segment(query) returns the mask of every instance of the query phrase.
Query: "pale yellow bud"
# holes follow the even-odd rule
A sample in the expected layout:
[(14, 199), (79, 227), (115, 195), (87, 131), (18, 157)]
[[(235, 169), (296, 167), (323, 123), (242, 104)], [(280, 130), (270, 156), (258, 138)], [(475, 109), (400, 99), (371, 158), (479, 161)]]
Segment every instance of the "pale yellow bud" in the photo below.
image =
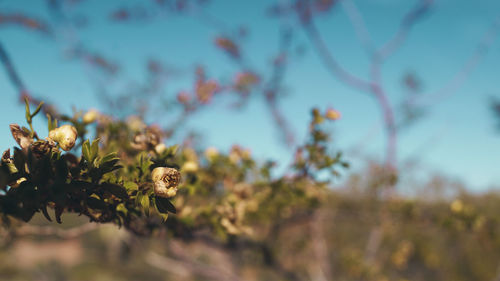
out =
[(249, 160), (251, 157), (251, 150), (249, 149), (244, 149), (241, 154), (241, 157), (246, 160)]
[(165, 150), (166, 152), (166, 148), (167, 148), (165, 144), (161, 143), (155, 146), (155, 152), (158, 154), (162, 154)]
[(337, 120), (341, 118), (341, 116), (340, 112), (334, 109), (330, 108), (329, 110), (328, 108), (325, 114), (325, 117), (330, 120)]
[(450, 204), (450, 209), (455, 213), (459, 213), (464, 209), (464, 205), (460, 199), (456, 199), (458, 200), (453, 201), (451, 205)]
[(70, 125), (64, 125), (60, 127), (55, 129), (54, 129), (49, 132), (49, 138), (54, 141), (58, 143), (60, 148), (66, 151), (67, 151), (71, 150), (74, 146), (77, 138), (77, 131), (75, 127)]
[(133, 115), (133, 116), (128, 117), (126, 121), (127, 124), (132, 131), (137, 132), (144, 130), (147, 126), (142, 120), (139, 116), (137, 116)]
[(99, 116), (99, 112), (97, 110), (93, 109), (91, 109), (84, 114), (82, 119), (84, 123), (88, 123), (86, 124), (93, 123)]
[(210, 161), (212, 161), (219, 155), (219, 151), (214, 147), (210, 147), (206, 149), (204, 153), (206, 158)]
[(188, 161), (184, 163), (181, 170), (184, 172), (189, 173), (194, 173), (198, 171), (198, 164), (196, 162), (192, 161)]
[(152, 178), (154, 185), (154, 191), (156, 195), (161, 197), (168, 198), (175, 196), (177, 192), (180, 179), (180, 174), (177, 170), (173, 168), (162, 167), (158, 167), (152, 170)]
[(239, 154), (240, 153), (234, 152), (236, 151), (231, 151), (229, 154), (229, 159), (231, 163), (236, 164), (241, 160), (241, 158)]

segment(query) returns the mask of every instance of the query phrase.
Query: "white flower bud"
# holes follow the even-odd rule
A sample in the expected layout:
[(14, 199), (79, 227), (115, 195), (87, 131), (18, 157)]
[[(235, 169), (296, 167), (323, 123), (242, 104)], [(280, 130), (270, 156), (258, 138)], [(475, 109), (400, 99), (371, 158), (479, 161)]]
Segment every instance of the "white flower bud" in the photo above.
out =
[(183, 172), (190, 173), (194, 173), (198, 171), (198, 164), (196, 162), (192, 161), (188, 161), (184, 163), (181, 169)]
[(212, 161), (219, 155), (219, 151), (214, 147), (210, 147), (206, 149), (204, 153), (206, 158), (210, 161)]
[(88, 123), (86, 124), (93, 123), (99, 116), (99, 112), (97, 110), (93, 109), (91, 109), (84, 114), (82, 119), (84, 123)]
[(161, 197), (168, 198), (175, 196), (177, 192), (180, 179), (180, 174), (177, 170), (173, 168), (162, 167), (158, 167), (152, 170), (152, 178), (154, 185), (154, 191), (156, 195)]
[(161, 143), (155, 146), (155, 152), (158, 154), (162, 154), (166, 149), (167, 148), (165, 144)]
[(341, 113), (334, 109), (330, 108), (326, 110), (325, 117), (330, 120), (337, 120), (341, 118)]
[(54, 141), (58, 143), (61, 149), (67, 151), (71, 150), (74, 146), (76, 141), (77, 135), (77, 131), (75, 127), (70, 125), (64, 125), (60, 127), (55, 129), (54, 129), (49, 132), (49, 138)]

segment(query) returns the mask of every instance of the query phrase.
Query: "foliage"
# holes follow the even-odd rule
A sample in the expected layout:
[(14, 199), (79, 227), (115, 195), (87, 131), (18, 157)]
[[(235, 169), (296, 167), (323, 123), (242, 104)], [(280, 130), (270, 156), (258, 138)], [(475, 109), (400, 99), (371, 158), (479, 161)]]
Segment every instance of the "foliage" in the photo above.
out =
[[(6, 224), (12, 217), (29, 222), (35, 213), (40, 212), (51, 222), (48, 209), (54, 209), (55, 220), (61, 224), (61, 216), (68, 211), (87, 216), (91, 222), (104, 223), (111, 222), (140, 234), (146, 234), (162, 226), (170, 213), (179, 213), (166, 224), (178, 236), (202, 229), (209, 229), (222, 238), (228, 235), (252, 234), (250, 223), (272, 224), (277, 219), (291, 216), (292, 209), (296, 212), (316, 206), (320, 200), (320, 194), (325, 191), (326, 183), (315, 180), (314, 174), (327, 168), (336, 176), (338, 164), (347, 165), (338, 153), (332, 157), (326, 153), (328, 135), (320, 129), (318, 118), (322, 118), (315, 108), (311, 125), (311, 139), (306, 145), (298, 149), (296, 162), (289, 176), (275, 179), (271, 177), (273, 163), (258, 164), (252, 159), (250, 151), (234, 145), (227, 156), (211, 148), (202, 155), (191, 147), (166, 146), (162, 141), (164, 133), (158, 126), (146, 126), (139, 117), (133, 116), (122, 122), (91, 110), (84, 115), (78, 112), (71, 116), (48, 116), (49, 137), (41, 139), (38, 132), (33, 130), (32, 119), (40, 111), (42, 104), (32, 113), (26, 100), (26, 118), (30, 129), (12, 123), (11, 132), (19, 146), (14, 148), (12, 157), (9, 149), (4, 152), (0, 168), (2, 172), (1, 183), (0, 210)], [(95, 127), (95, 139), (91, 141), (85, 137), (91, 127)], [(57, 128), (59, 119), (69, 123)], [(307, 156), (302, 156), (304, 150)]]

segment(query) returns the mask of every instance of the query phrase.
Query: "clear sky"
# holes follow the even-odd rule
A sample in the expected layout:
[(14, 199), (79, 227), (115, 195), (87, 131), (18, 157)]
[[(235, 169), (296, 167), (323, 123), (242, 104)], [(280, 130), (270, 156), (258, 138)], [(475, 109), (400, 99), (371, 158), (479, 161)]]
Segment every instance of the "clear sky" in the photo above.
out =
[[(91, 108), (103, 109), (93, 78), (92, 69), (65, 56), (69, 40), (80, 40), (89, 48), (116, 60), (122, 67), (121, 77), (138, 81), (144, 80), (144, 62), (151, 56), (185, 70), (193, 69), (197, 63), (205, 65), (211, 76), (223, 80), (231, 77), (238, 67), (213, 46), (213, 40), (221, 31), (194, 18), (167, 15), (150, 20), (141, 20), (130, 23), (109, 22), (109, 14), (118, 7), (148, 6), (154, 1), (108, 0), (86, 0), (74, 8), (65, 8), (72, 17), (86, 16), (89, 24), (74, 34), (63, 34), (55, 42), (35, 33), (9, 26), (0, 26), (0, 41), (9, 52), (23, 80), (36, 95), (44, 97), (63, 108), (68, 108), (73, 105), (80, 109)], [(429, 107), (425, 118), (399, 135), (398, 151), (400, 161), (416, 153), (427, 171), (438, 171), (463, 181), (474, 190), (484, 190), (500, 183), (500, 133), (495, 130), (495, 122), (488, 106), (489, 97), (500, 97), (499, 78), (500, 40), (496, 40), (488, 53), (461, 87), (450, 97)], [(432, 11), (414, 27), (402, 48), (384, 65), (382, 75), (383, 82), (394, 104), (400, 101), (405, 92), (401, 82), (403, 75), (409, 71), (416, 73), (423, 84), (424, 94), (438, 89), (453, 76), (473, 53), (481, 38), (500, 12), (500, 1), (435, 0)], [(384, 134), (370, 134), (381, 122), (380, 110), (372, 98), (339, 82), (326, 70), (302, 31), (297, 29), (294, 40), (296, 46), (305, 46), (305, 54), (293, 60), (285, 81), (289, 94), (281, 101), (281, 107), (299, 138), (305, 135), (310, 108), (332, 106), (342, 112), (343, 118), (331, 126), (335, 133), (335, 147), (345, 151), (360, 143), (364, 143), (362, 152), (373, 157), (383, 157)], [(188, 123), (189, 127), (202, 132), (207, 145), (226, 149), (235, 142), (250, 147), (255, 155), (261, 159), (270, 158), (286, 163), (290, 160), (289, 152), (276, 137), (276, 130), (262, 97), (255, 97), (247, 107), (237, 112), (227, 110), (227, 102), (200, 113)], [(262, 0), (211, 0), (207, 7), (210, 13), (233, 27), (244, 25), (249, 29), (249, 37), (244, 40), (243, 48), (254, 67), (268, 72), (270, 56), (276, 53), (278, 43), (279, 21), (266, 15), (269, 5), (276, 1)], [(332, 52), (345, 67), (357, 75), (367, 78), (369, 71), (369, 60), (363, 51), (345, 14), (339, 5), (329, 16), (318, 18), (319, 28)], [(394, 34), (404, 14), (413, 6), (415, 1), (383, 0), (355, 1), (376, 44), (380, 45)], [(1, 68), (0, 75), (0, 94), (2, 98), (0, 117), (0, 127), (6, 137), (0, 140), (1, 148), (15, 145), (9, 136), (8, 123), (23, 121), (23, 106), (17, 103), (15, 90)], [(21, 12), (54, 21), (44, 0), (0, 0), (0, 13)], [(164, 95), (174, 96), (179, 89), (190, 89), (192, 82), (190, 78), (181, 78), (168, 85)], [(360, 159), (352, 158), (353, 167), (359, 167)]]

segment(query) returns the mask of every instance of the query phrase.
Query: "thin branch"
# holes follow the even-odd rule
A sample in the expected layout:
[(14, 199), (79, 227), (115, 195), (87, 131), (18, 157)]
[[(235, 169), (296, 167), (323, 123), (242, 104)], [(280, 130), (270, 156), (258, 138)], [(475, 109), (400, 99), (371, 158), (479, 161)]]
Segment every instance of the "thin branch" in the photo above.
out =
[(401, 22), (398, 30), (393, 37), (389, 40), (376, 52), (376, 56), (379, 61), (383, 62), (391, 55), (395, 53), (400, 47), (406, 39), (409, 32), (414, 25), (427, 14), (434, 0), (418, 0), (416, 6), (408, 12)]
[(192, 258), (190, 254), (186, 253), (183, 247), (175, 242), (169, 243), (171, 252), (175, 255), (175, 259), (165, 257), (153, 252), (149, 252), (146, 257), (146, 262), (152, 266), (167, 271), (169, 271), (181, 276), (188, 277), (191, 273), (200, 275), (206, 278), (217, 280), (226, 280), (228, 281), (241, 280), (239, 277), (233, 274), (226, 269), (216, 267), (196, 261)]
[(314, 24), (312, 19), (307, 22), (303, 22), (302, 25), (309, 39), (314, 46), (317, 53), (322, 59), (322, 61), (330, 72), (338, 79), (348, 85), (352, 87), (360, 90), (365, 92), (370, 90), (371, 86), (371, 83), (350, 73), (341, 66), (333, 56), (328, 49), (323, 39)]
[(20, 77), (8, 53), (2, 43), (0, 41), (0, 61), (3, 65), (9, 79), (19, 93), (21, 99), (23, 98), (22, 95), (27, 93), (27, 91), (24, 83)]
[(500, 30), (500, 15), (498, 15), (493, 22), (490, 27), (486, 32), (477, 46), (472, 56), (466, 61), (462, 67), (447, 83), (434, 93), (415, 96), (409, 103), (412, 104), (425, 105), (434, 104), (447, 98), (454, 94), (457, 89), (463, 84), (475, 69), (479, 63), (489, 51), (496, 39)]
[(355, 32), (361, 44), (365, 50), (369, 55), (373, 55), (374, 47), (373, 42), (370, 34), (367, 28), (362, 15), (357, 7), (352, 0), (341, 0), (340, 2), (344, 10), (352, 24)]
[(75, 238), (92, 231), (97, 229), (101, 226), (96, 223), (87, 223), (82, 225), (68, 229), (57, 228), (50, 226), (39, 226), (26, 224), (14, 230), (13, 231), (16, 236), (26, 236), (30, 235), (39, 236), (55, 236), (64, 239), (68, 239)]

